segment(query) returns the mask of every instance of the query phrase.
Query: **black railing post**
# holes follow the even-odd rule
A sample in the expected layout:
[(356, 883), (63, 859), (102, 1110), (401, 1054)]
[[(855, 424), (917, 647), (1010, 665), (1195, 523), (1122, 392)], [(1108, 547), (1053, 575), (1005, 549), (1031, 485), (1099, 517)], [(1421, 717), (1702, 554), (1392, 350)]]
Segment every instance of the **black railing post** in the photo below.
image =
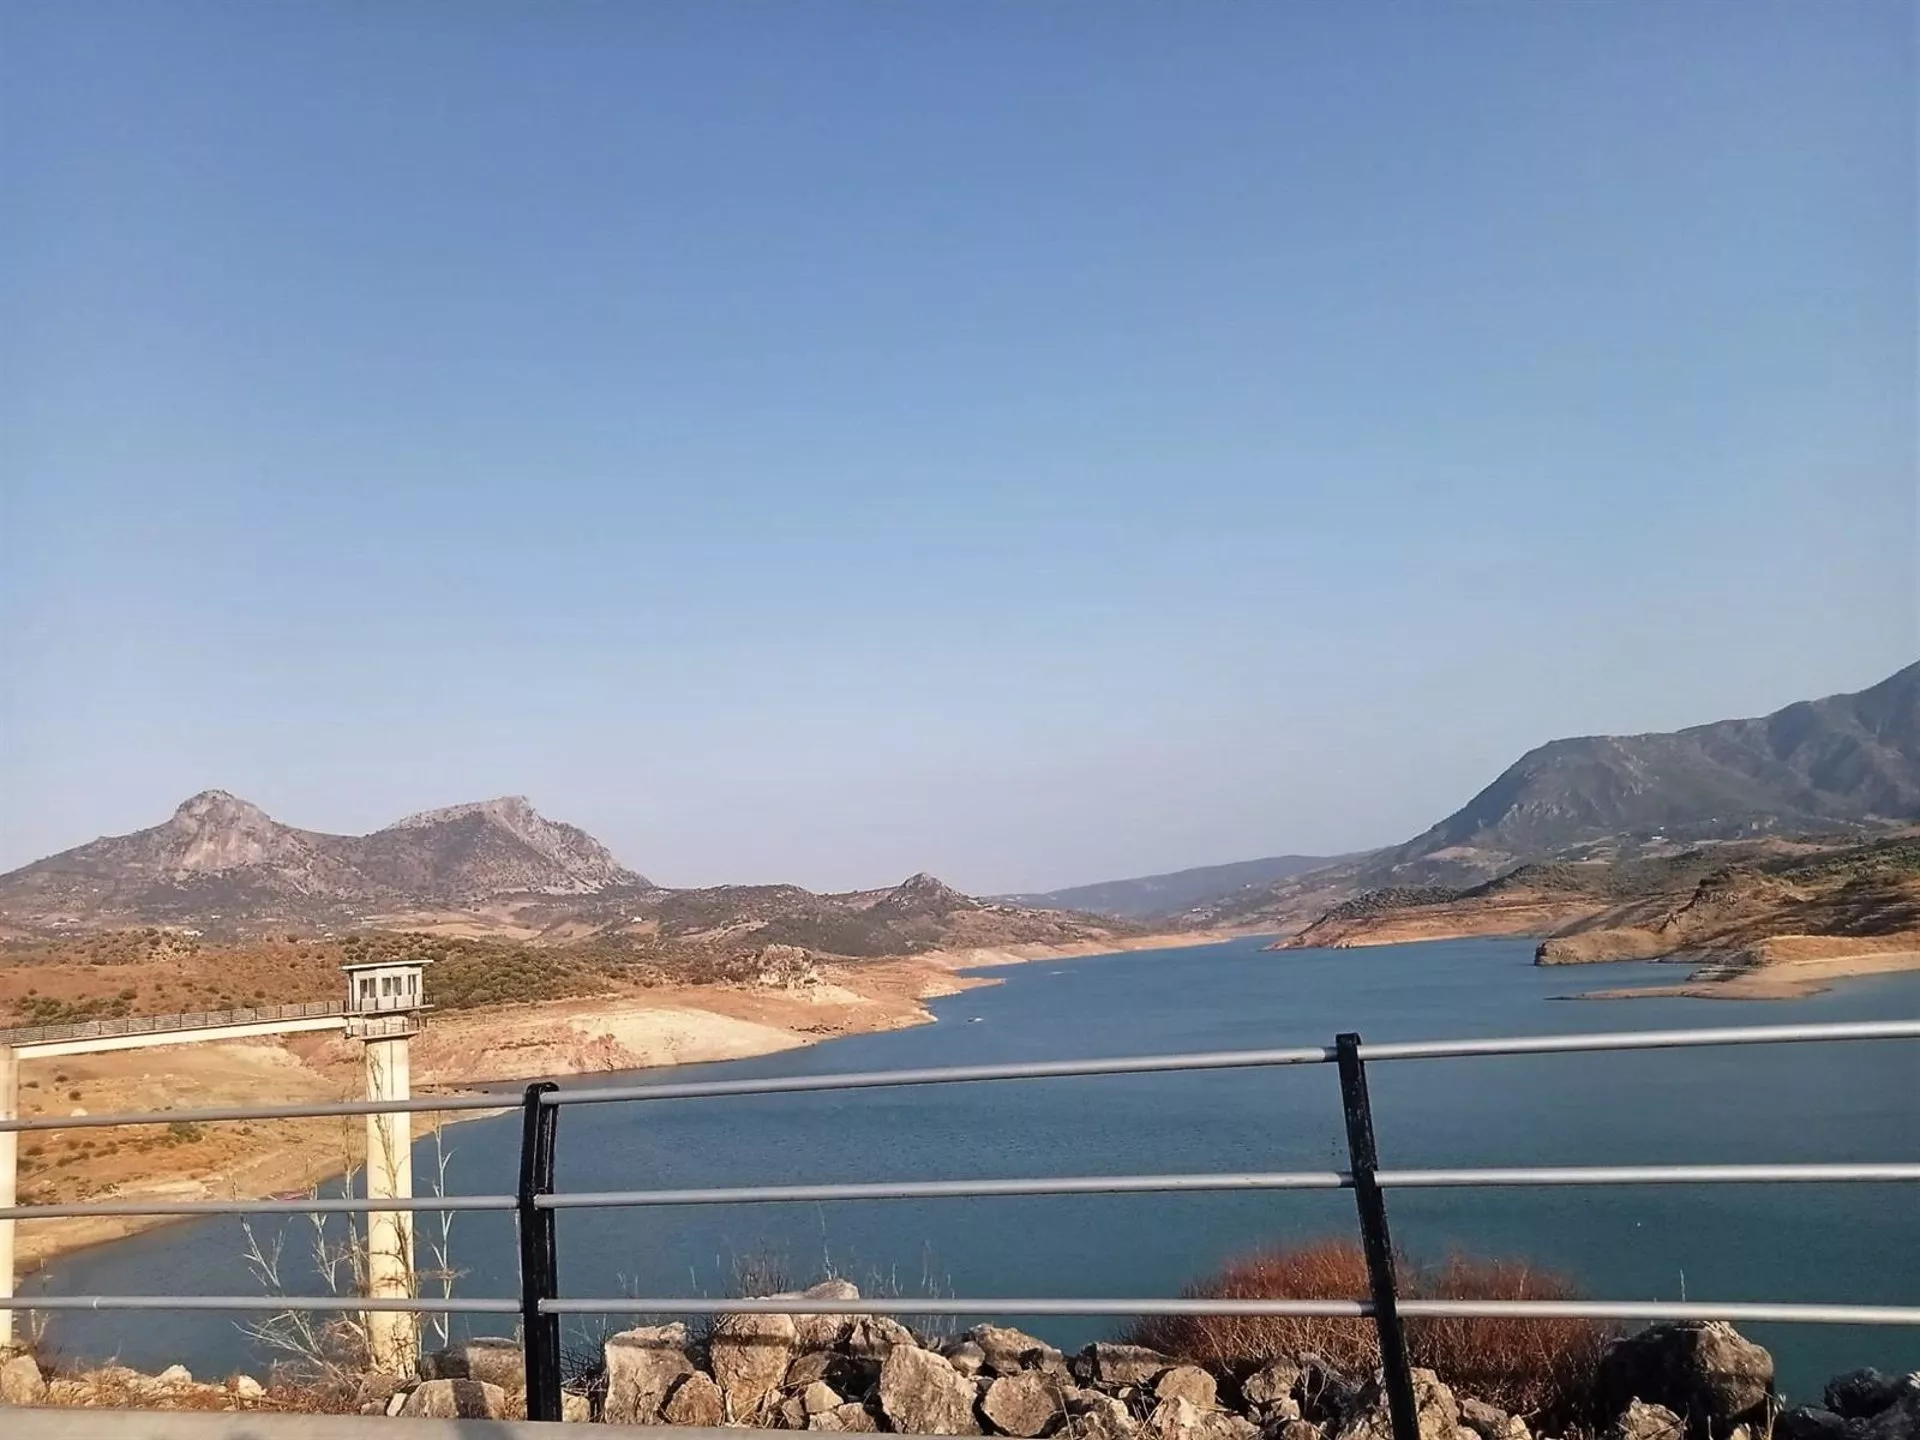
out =
[(540, 1312), (540, 1300), (557, 1298), (557, 1259), (554, 1211), (537, 1206), (536, 1197), (554, 1193), (558, 1106), (542, 1103), (542, 1097), (558, 1088), (552, 1081), (528, 1085), (523, 1099), (523, 1127), (516, 1209), (519, 1236), (520, 1292), (528, 1420), (561, 1421), (559, 1317)]
[(1349, 1032), (1336, 1036), (1336, 1049), (1352, 1177), (1382, 1359), (1382, 1370), (1394, 1440), (1419, 1440), (1418, 1412), (1402, 1322), (1398, 1312), (1395, 1260), (1382, 1193), (1375, 1179), (1378, 1159), (1364, 1064), (1359, 1053), (1360, 1035)]

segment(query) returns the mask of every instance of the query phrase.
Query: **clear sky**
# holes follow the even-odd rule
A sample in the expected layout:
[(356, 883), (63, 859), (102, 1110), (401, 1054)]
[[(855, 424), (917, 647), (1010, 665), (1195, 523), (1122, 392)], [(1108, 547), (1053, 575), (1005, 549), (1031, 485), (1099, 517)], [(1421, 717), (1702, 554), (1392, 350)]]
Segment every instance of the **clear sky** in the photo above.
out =
[(1908, 2), (1562, 4), (632, 3), (25, 4), (0, 8), (0, 866), (163, 819), (186, 793), (217, 785), (306, 827), (362, 832), (414, 809), (520, 791), (664, 883), (879, 884), (925, 867), (971, 890), (1037, 888), (1284, 851), (1332, 851), (1400, 840), (1457, 806), (1527, 746), (1560, 734), (1668, 728), (1870, 683), (1915, 657), (1915, 8)]

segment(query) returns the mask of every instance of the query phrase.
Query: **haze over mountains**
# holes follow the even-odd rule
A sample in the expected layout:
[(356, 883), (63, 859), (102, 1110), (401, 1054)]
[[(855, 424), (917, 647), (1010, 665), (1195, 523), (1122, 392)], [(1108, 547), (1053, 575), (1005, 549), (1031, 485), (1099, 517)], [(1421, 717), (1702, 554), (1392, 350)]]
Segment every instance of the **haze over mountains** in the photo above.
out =
[(1113, 933), (1136, 933), (1139, 923), (1294, 930), (1365, 892), (1455, 890), (1483, 883), (1526, 862), (1666, 855), (1692, 844), (1810, 833), (1871, 835), (1920, 819), (1920, 662), (1863, 691), (1793, 704), (1764, 717), (1718, 721), (1670, 733), (1558, 739), (1529, 751), (1453, 814), (1400, 846), (1347, 857), (1282, 856), (977, 902), (920, 875), (899, 888), (821, 897), (794, 886), (727, 886), (667, 892), (625, 866), (585, 831), (541, 817), (524, 798), (510, 797), (419, 813), (364, 836), (332, 835), (285, 826), (236, 796), (212, 790), (188, 799), (166, 823), (126, 836), (106, 837), (0, 876), (0, 917), (27, 927), (170, 923), (338, 925), (481, 912), (537, 932), (628, 923), (670, 924), (678, 912), (699, 913), (708, 927), (739, 919), (820, 936), (845, 930), (846, 953), (868, 953), (891, 908), (912, 913), (911, 932), (933, 944), (928, 915), (991, 914), (964, 927), (981, 945), (1019, 938), (1065, 938), (1075, 925), (1060, 912), (1090, 912), (1123, 922)]
[(604, 845), (578, 828), (544, 818), (523, 797), (506, 797), (413, 814), (366, 836), (335, 835), (290, 827), (225, 791), (193, 795), (158, 827), (96, 840), (0, 876), (0, 920), (31, 934), (165, 924), (223, 936), (389, 929), (547, 941), (611, 940), (654, 954), (735, 954), (781, 944), (833, 956), (868, 958), (934, 949), (1124, 941), (1139, 932), (1127, 923), (971, 898), (922, 873), (892, 887), (823, 896), (794, 885), (723, 886), (669, 891), (620, 864)]
[(1767, 716), (1717, 721), (1669, 733), (1558, 739), (1527, 752), (1457, 811), (1408, 842), (1276, 881), (1260, 891), (1235, 893), (1200, 903), (1187, 913), (1190, 923), (1298, 928), (1333, 906), (1369, 891), (1470, 888), (1527, 861), (1654, 856), (1691, 844), (1780, 835), (1845, 832), (1866, 836), (1920, 820), (1920, 662), (1864, 690), (1791, 704)]
[(247, 801), (217, 789), (190, 796), (165, 823), (130, 834), (101, 838), (0, 876), (0, 914), (26, 923), (194, 923), (274, 917), (315, 923), (384, 909), (456, 909), (506, 895), (581, 896), (616, 888), (649, 889), (649, 881), (619, 864), (605, 847), (580, 829), (543, 818), (524, 797), (508, 797), (414, 814), (366, 836), (333, 835), (284, 825)]
[(1044, 892), (1015, 894), (1003, 897), (1014, 902), (1137, 919), (1180, 913), (1191, 907), (1326, 866), (1341, 857), (1284, 855), (1091, 884)]

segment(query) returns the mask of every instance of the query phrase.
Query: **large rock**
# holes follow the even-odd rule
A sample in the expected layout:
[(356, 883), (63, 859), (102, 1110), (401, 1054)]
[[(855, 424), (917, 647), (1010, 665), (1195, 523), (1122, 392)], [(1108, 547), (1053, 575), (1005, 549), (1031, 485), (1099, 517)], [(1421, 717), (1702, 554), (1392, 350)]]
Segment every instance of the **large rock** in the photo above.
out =
[(1865, 1423), (1867, 1440), (1920, 1440), (1920, 1388), (1906, 1390), (1896, 1402)]
[(1850, 1420), (1828, 1409), (1803, 1406), (1786, 1410), (1776, 1417), (1772, 1433), (1773, 1440), (1855, 1440), (1864, 1433), (1865, 1422), (1857, 1419)]
[[(1431, 1370), (1415, 1368), (1412, 1375), (1420, 1440), (1456, 1440), (1460, 1417), (1458, 1405), (1453, 1393)], [(1389, 1404), (1382, 1381), (1377, 1377), (1363, 1386), (1355, 1396), (1336, 1433), (1338, 1440), (1394, 1440)]]
[(1895, 1405), (1906, 1393), (1920, 1391), (1920, 1374), (1892, 1374), (1872, 1368), (1861, 1368), (1838, 1375), (1828, 1381), (1824, 1393), (1826, 1408), (1844, 1418), (1868, 1419)]
[(1459, 1400), (1460, 1424), (1480, 1440), (1531, 1440), (1530, 1431), (1525, 1421), (1497, 1407), (1475, 1399), (1467, 1398)]
[(1633, 1399), (1623, 1410), (1608, 1432), (1609, 1440), (1682, 1440), (1685, 1427), (1680, 1417), (1664, 1406)]
[(0, 1405), (31, 1406), (43, 1404), (47, 1398), (47, 1386), (35, 1360), (30, 1355), (18, 1354), (0, 1363)]
[(1037, 1437), (1049, 1432), (1064, 1415), (1064, 1392), (1058, 1378), (1039, 1370), (1000, 1375), (989, 1384), (981, 1403), (981, 1410), (996, 1432), (1015, 1437)]
[(986, 1354), (982, 1347), (970, 1339), (964, 1338), (950, 1342), (942, 1347), (941, 1353), (959, 1373), (971, 1377), (979, 1375), (986, 1366)]
[(1210, 1374), (1197, 1366), (1182, 1365), (1172, 1367), (1162, 1372), (1153, 1382), (1154, 1395), (1161, 1401), (1184, 1398), (1202, 1411), (1218, 1407), (1218, 1385)]
[(505, 1419), (511, 1415), (506, 1394), (499, 1386), (480, 1381), (464, 1379), (435, 1379), (425, 1381), (408, 1395), (397, 1413), (403, 1417), (455, 1419)]
[(1302, 1371), (1294, 1392), (1303, 1416), (1309, 1420), (1337, 1427), (1342, 1418), (1352, 1410), (1366, 1384), (1343, 1373), (1323, 1357), (1312, 1352), (1302, 1352), (1297, 1359)]
[[(857, 1316), (852, 1313), (835, 1314), (799, 1314), (794, 1316), (796, 1331), (796, 1345), (803, 1350), (829, 1349), (841, 1343)], [(842, 1301), (856, 1301), (861, 1298), (859, 1289), (853, 1282), (837, 1278), (824, 1281), (800, 1292), (800, 1298)]]
[(879, 1426), (872, 1414), (861, 1405), (854, 1403), (846, 1403), (829, 1412), (809, 1416), (806, 1427), (810, 1430), (821, 1430), (844, 1433), (870, 1434), (879, 1432)]
[(840, 1343), (840, 1348), (849, 1355), (883, 1361), (896, 1346), (918, 1347), (912, 1332), (902, 1323), (883, 1315), (861, 1315), (853, 1320)]
[(605, 1341), (604, 1356), (607, 1388), (602, 1417), (610, 1424), (651, 1424), (660, 1422), (662, 1407), (675, 1382), (696, 1369), (686, 1352), (687, 1331), (683, 1323), (642, 1327), (616, 1333)]
[(979, 1347), (983, 1355), (983, 1368), (991, 1374), (1002, 1376), (1015, 1374), (1027, 1369), (1064, 1370), (1064, 1362), (1060, 1351), (1034, 1336), (1012, 1327), (981, 1324), (968, 1331), (964, 1338)]
[(1125, 1404), (1117, 1398), (1092, 1390), (1080, 1390), (1067, 1397), (1068, 1410), (1073, 1419), (1071, 1430), (1076, 1440), (1137, 1440), (1139, 1425)]
[(1681, 1417), (1695, 1440), (1725, 1440), (1736, 1426), (1750, 1421), (1756, 1430), (1763, 1428), (1772, 1394), (1774, 1367), (1769, 1351), (1738, 1334), (1731, 1325), (1718, 1321), (1659, 1324), (1610, 1345), (1600, 1361), (1595, 1393), (1604, 1414), (1619, 1414), (1634, 1398), (1667, 1409)]
[(660, 1410), (662, 1420), (671, 1425), (710, 1428), (724, 1423), (726, 1412), (725, 1400), (720, 1386), (706, 1374), (696, 1371), (682, 1377), (675, 1383)]
[(769, 1397), (779, 1388), (795, 1352), (797, 1329), (793, 1316), (782, 1314), (731, 1314), (722, 1316), (714, 1328), (708, 1347), (710, 1369), (725, 1397), (729, 1417), (736, 1422), (748, 1423), (758, 1416)]
[(1143, 1432), (1153, 1440), (1254, 1440), (1259, 1428), (1243, 1417), (1217, 1410), (1203, 1408), (1182, 1396), (1158, 1402), (1143, 1427)]
[(1075, 1358), (1075, 1373), (1084, 1383), (1142, 1385), (1175, 1363), (1171, 1358), (1145, 1347), (1107, 1342), (1095, 1342), (1085, 1347)]
[(471, 1379), (493, 1384), (510, 1392), (523, 1391), (525, 1386), (525, 1358), (523, 1349), (516, 1341), (502, 1337), (481, 1337), (467, 1340), (427, 1354), (421, 1358), (420, 1371), (423, 1379)]
[(1300, 1413), (1296, 1399), (1303, 1377), (1302, 1366), (1289, 1359), (1277, 1358), (1266, 1363), (1243, 1379), (1240, 1388), (1243, 1401), (1251, 1409), (1262, 1413), (1291, 1411), (1287, 1418), (1297, 1418)]
[(931, 1435), (968, 1435), (980, 1433), (973, 1406), (976, 1394), (974, 1382), (957, 1371), (943, 1356), (914, 1346), (899, 1343), (888, 1353), (879, 1378), (878, 1395), (881, 1408), (896, 1432)]

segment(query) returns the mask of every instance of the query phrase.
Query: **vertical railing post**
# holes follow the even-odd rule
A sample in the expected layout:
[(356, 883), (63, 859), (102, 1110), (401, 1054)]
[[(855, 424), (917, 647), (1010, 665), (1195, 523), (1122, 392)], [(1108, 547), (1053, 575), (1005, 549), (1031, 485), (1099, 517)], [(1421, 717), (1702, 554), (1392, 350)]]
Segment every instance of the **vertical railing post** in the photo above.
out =
[(1353, 1184), (1369, 1278), (1374, 1317), (1382, 1356), (1382, 1370), (1394, 1440), (1419, 1440), (1418, 1412), (1402, 1322), (1398, 1312), (1395, 1261), (1383, 1197), (1375, 1178), (1378, 1159), (1364, 1064), (1359, 1053), (1360, 1035), (1349, 1032), (1336, 1036), (1336, 1051)]
[(524, 1354), (527, 1419), (539, 1421), (561, 1421), (559, 1316), (541, 1313), (539, 1301), (557, 1298), (557, 1259), (554, 1211), (537, 1206), (536, 1198), (554, 1193), (558, 1106), (542, 1103), (542, 1097), (558, 1088), (552, 1081), (528, 1085), (523, 1099), (523, 1129), (516, 1208), (519, 1244), (520, 1296)]

